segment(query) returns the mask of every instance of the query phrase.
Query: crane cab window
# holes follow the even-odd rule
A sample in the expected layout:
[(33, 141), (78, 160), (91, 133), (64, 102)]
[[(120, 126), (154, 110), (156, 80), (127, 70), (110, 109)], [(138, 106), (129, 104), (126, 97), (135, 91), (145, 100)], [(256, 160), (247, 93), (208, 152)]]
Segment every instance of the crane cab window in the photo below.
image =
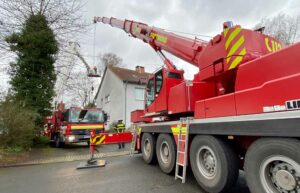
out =
[(153, 78), (149, 80), (147, 86), (147, 90), (146, 93), (147, 91), (146, 99), (146, 103), (148, 107), (154, 100), (154, 80)]
[(158, 94), (160, 91), (162, 87), (163, 79), (162, 70), (158, 72), (155, 74), (155, 85), (156, 83), (155, 90), (156, 94)]

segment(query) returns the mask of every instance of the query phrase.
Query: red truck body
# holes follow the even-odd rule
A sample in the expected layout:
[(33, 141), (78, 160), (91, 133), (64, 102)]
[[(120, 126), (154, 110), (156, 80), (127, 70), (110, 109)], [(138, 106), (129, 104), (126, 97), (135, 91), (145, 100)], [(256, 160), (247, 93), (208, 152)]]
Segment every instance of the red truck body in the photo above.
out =
[(90, 137), (90, 130), (95, 129), (96, 134), (103, 133), (104, 129), (105, 116), (102, 110), (97, 108), (88, 108), (73, 107), (63, 110), (61, 107), (58, 111), (54, 111), (52, 116), (46, 117), (46, 123), (47, 121), (45, 132), (44, 132), (50, 139), (54, 141), (56, 146), (58, 147), (66, 143), (72, 143), (85, 142), (89, 143)]

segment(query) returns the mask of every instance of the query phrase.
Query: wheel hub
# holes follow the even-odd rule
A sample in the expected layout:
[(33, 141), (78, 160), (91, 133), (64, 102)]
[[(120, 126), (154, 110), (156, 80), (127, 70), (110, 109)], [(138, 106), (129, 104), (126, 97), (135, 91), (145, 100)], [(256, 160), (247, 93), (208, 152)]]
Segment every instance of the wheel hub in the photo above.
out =
[(214, 171), (215, 167), (215, 162), (214, 158), (208, 150), (206, 153), (205, 151), (204, 158), (204, 163), (205, 167), (208, 171), (211, 175)]
[(280, 170), (276, 173), (275, 178), (275, 179), (279, 187), (286, 190), (294, 190), (296, 186), (296, 180), (294, 176), (292, 174), (285, 170)]
[(144, 145), (144, 151), (147, 157), (148, 156), (149, 156), (151, 151), (151, 147), (150, 143), (148, 139), (146, 139)]
[(262, 183), (265, 190), (269, 192), (288, 193), (300, 193), (300, 169), (299, 164), (298, 164), (289, 158), (281, 156), (275, 156), (266, 160), (262, 166), (261, 175), (260, 173)]
[(213, 152), (210, 148), (205, 146), (205, 147), (200, 148), (198, 152), (197, 161), (198, 168), (202, 175), (209, 179), (213, 178), (215, 176), (216, 172), (216, 168), (217, 164), (216, 165), (216, 160), (215, 156)]
[(164, 147), (164, 155), (167, 157), (169, 155), (169, 151), (167, 147)]
[(164, 163), (168, 163), (169, 161), (169, 154), (170, 156), (169, 150), (169, 146), (167, 142), (165, 141), (161, 144), (160, 149), (160, 154), (161, 158)]

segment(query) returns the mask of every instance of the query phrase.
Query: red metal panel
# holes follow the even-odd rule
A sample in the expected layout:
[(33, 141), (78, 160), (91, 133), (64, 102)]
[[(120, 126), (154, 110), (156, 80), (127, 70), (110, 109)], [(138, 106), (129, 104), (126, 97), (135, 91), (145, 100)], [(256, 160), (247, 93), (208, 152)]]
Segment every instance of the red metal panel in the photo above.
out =
[(213, 75), (214, 75), (214, 67), (212, 66), (210, 66), (206, 68), (201, 70), (201, 73), (199, 73), (199, 78), (201, 81), (209, 78)]
[(232, 116), (236, 115), (235, 101), (235, 97), (234, 94), (226, 94), (228, 95), (224, 95), (208, 99), (205, 100), (205, 113), (207, 118), (212, 117), (217, 117)]
[[(190, 112), (194, 112), (195, 110), (195, 105), (196, 101), (210, 97), (215, 96), (215, 84), (213, 83), (199, 82), (192, 82), (188, 83), (184, 82), (171, 88), (170, 91), (169, 101), (168, 102), (169, 114), (181, 113)], [(191, 84), (188, 87), (187, 84)]]
[(195, 107), (195, 111), (194, 116), (196, 119), (200, 118), (204, 118), (206, 117), (205, 108), (205, 100), (200, 100), (202, 101), (197, 101)]
[(300, 98), (300, 76), (299, 69), (300, 54), (299, 56), (300, 48), (300, 43), (299, 43), (281, 50), (273, 54), (268, 55), (259, 59), (241, 65), (237, 73), (236, 84), (236, 90), (237, 114), (246, 114), (259, 113), (263, 112), (263, 107), (279, 105), (284, 106), (286, 101)]
[(98, 135), (101, 139), (104, 135), (105, 137), (105, 138), (103, 142), (100, 144), (110, 144), (126, 142), (131, 142), (132, 140), (132, 133), (130, 132), (125, 132), (123, 133), (102, 133)]
[(133, 123), (146, 122), (150, 122), (151, 120), (151, 118), (145, 118), (141, 116), (144, 116), (144, 110), (136, 110), (132, 112), (131, 113), (131, 122)]
[(180, 84), (175, 86), (170, 89), (170, 93), (168, 103), (168, 114), (174, 114), (188, 111), (188, 100), (186, 83), (184, 82)]

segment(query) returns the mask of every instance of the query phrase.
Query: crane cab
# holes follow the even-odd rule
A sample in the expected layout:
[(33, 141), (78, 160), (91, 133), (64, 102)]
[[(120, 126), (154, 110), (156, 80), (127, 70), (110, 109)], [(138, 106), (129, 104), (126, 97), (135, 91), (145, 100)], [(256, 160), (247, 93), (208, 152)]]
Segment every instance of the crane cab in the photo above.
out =
[(161, 68), (161, 69), (155, 72), (148, 80), (145, 93), (145, 116), (150, 116), (148, 117), (157, 116), (162, 116), (167, 114), (168, 110), (168, 100), (170, 89), (175, 86), (183, 82), (184, 82), (183, 73), (185, 72), (182, 70), (169, 70), (166, 68)]

